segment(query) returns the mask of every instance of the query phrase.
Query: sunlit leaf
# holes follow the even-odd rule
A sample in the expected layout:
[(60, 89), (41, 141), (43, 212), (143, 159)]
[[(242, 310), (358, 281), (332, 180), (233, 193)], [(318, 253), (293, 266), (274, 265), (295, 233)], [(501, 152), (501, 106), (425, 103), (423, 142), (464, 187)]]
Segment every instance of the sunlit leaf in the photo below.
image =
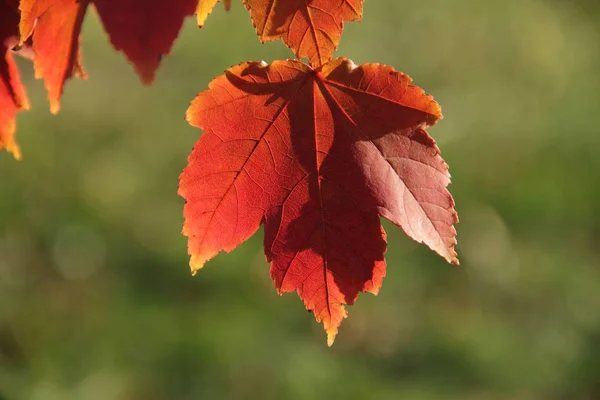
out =
[(187, 121), (204, 131), (189, 157), (189, 163), (181, 175), (179, 193), (186, 199), (184, 232), (189, 238), (190, 265), (194, 273), (221, 250), (231, 251), (256, 232), (261, 224), (265, 224), (265, 253), (271, 264), (271, 275), (279, 293), (297, 291), (307, 307), (324, 326), (331, 344), (346, 313), (344, 305), (354, 303), (359, 292), (377, 293), (385, 273), (386, 238), (380, 223), (380, 215), (401, 227), (414, 240), (424, 243), (451, 263), (458, 264), (454, 224), (457, 220), (453, 199), (445, 187), (451, 182), (447, 166), (440, 156), (438, 147), (425, 130), (441, 117), (440, 107), (405, 75), (385, 66), (370, 64), (357, 67), (348, 59), (337, 59), (316, 69), (297, 61), (277, 61), (272, 64), (246, 63), (230, 68), (193, 101), (187, 113)]

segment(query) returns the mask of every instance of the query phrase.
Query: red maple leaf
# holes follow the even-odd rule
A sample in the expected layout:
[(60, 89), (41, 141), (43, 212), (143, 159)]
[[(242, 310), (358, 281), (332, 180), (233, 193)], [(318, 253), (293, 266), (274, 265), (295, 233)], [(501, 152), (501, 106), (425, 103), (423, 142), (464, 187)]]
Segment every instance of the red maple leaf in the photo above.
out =
[[(64, 84), (73, 74), (84, 76), (80, 63), (79, 37), (84, 17), (89, 4), (93, 2), (113, 46), (118, 50), (123, 51), (145, 84), (153, 81), (162, 56), (168, 54), (186, 16), (193, 15), (199, 4), (198, 0), (182, 0), (178, 1), (164, 0), (21, 0), (20, 5), (22, 16), (20, 25), (21, 43), (33, 34), (34, 64), (37, 78), (44, 78), (52, 113), (58, 112)], [(204, 3), (210, 0), (199, 0)]]
[(319, 66), (329, 61), (333, 52), (338, 46), (344, 23), (362, 19), (362, 9), (364, 0), (288, 0), (284, 1), (268, 0), (243, 0), (249, 11), (258, 35), (263, 42), (274, 40), (281, 38), (288, 47), (292, 49), (298, 58), (307, 57), (313, 66)]
[(15, 116), (18, 111), (29, 109), (29, 105), (25, 90), (20, 80), (18, 70), (11, 53), (12, 46), (17, 45), (19, 15), (16, 2), (11, 0), (0, 0), (0, 149), (5, 149), (13, 154), (17, 159), (20, 158), (20, 150), (14, 138), (15, 128)]
[(186, 199), (183, 233), (187, 235), (192, 271), (196, 271), (221, 250), (230, 251), (254, 234), (261, 224), (265, 225), (265, 254), (271, 265), (271, 274), (279, 293), (297, 291), (308, 309), (323, 323), (331, 346), (341, 321), (346, 317), (345, 304), (353, 304), (359, 292), (378, 293), (385, 271), (386, 237), (380, 223), (380, 215), (401, 227), (414, 240), (424, 243), (451, 263), (458, 264), (454, 224), (457, 220), (453, 199), (445, 187), (451, 182), (447, 166), (440, 156), (438, 146), (425, 130), (442, 117), (439, 105), (418, 87), (412, 85), (409, 77), (388, 67), (375, 64), (356, 66), (348, 59), (337, 59), (315, 69), (298, 61), (277, 61), (270, 65), (263, 63), (244, 63), (230, 68), (193, 101), (187, 112), (187, 121), (204, 131), (194, 148), (180, 179), (179, 194)]

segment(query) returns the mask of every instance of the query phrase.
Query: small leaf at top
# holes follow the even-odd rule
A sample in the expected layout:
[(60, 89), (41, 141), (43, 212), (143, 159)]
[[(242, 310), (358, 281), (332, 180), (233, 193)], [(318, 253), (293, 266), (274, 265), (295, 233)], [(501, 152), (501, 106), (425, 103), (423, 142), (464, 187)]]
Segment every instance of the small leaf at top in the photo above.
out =
[(311, 65), (317, 67), (324, 64), (330, 60), (333, 52), (338, 46), (343, 28), (344, 22), (360, 20), (362, 15), (363, 0), (243, 0), (250, 13), (259, 38), (264, 42), (282, 38), (285, 44), (292, 49), (298, 58), (308, 57)]

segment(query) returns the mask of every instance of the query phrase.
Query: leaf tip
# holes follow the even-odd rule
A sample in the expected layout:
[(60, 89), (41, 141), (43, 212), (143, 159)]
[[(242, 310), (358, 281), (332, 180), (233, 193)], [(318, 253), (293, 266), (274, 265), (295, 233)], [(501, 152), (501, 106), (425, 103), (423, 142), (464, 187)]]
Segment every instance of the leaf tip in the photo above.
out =
[(1, 137), (0, 138), (0, 149), (4, 148), (8, 153), (12, 154), (15, 159), (19, 161), (22, 157), (20, 149), (18, 145), (14, 140), (13, 138), (10, 138), (3, 143), (3, 141)]
[(198, 271), (202, 269), (207, 260), (203, 257), (201, 257), (197, 255), (191, 255), (190, 261), (189, 264), (191, 270), (192, 276), (196, 276), (195, 275)]
[[(340, 313), (337, 318), (334, 318), (330, 315), (329, 317), (322, 320), (327, 336), (327, 342), (328, 348), (332, 346), (338, 333), (338, 329), (341, 323), (348, 315), (347, 311), (343, 305), (339, 305)], [(317, 319), (319, 322), (320, 320), (318, 317)]]
[(198, 28), (203, 28), (204, 25), (206, 21), (207, 15), (196, 14), (198, 15), (196, 17)]
[(22, 155), (20, 149), (18, 145), (14, 144), (12, 147), (7, 149), (13, 156), (17, 161), (20, 161), (22, 157)]
[[(327, 346), (330, 347), (332, 346), (338, 333), (339, 322), (338, 324), (325, 323), (325, 329), (327, 336)], [(346, 313), (344, 311), (344, 318), (346, 317)]]
[(20, 109), (23, 110), (28, 111), (32, 108), (31, 107), (30, 103), (27, 97), (26, 96), (22, 98), (20, 104)]
[(140, 80), (142, 84), (147, 86), (152, 85), (155, 79), (155, 70), (153, 69), (143, 69), (145, 70), (141, 70), (137, 73), (139, 73)]
[(328, 330), (327, 333), (327, 343), (328, 347), (331, 347), (333, 345), (335, 338), (337, 334), (337, 329), (333, 330)]
[(455, 238), (454, 240), (450, 247), (446, 250), (445, 254), (439, 253), (448, 263), (454, 266), (459, 266), (460, 262), (458, 258), (458, 255), (455, 249), (456, 243), (457, 243)]
[(50, 112), (54, 115), (58, 114), (60, 110), (60, 101), (57, 99), (52, 99), (54, 100), (50, 100)]

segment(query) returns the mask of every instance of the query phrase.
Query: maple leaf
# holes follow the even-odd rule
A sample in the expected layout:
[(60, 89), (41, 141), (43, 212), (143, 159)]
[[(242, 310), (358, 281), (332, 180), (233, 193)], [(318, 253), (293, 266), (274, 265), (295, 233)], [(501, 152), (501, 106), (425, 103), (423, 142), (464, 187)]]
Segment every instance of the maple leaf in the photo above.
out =
[(14, 138), (15, 128), (15, 116), (18, 111), (29, 109), (29, 105), (25, 90), (21, 82), (17, 67), (11, 53), (11, 49), (17, 42), (19, 16), (16, 1), (6, 0), (0, 0), (0, 149), (5, 149), (13, 154), (18, 160), (21, 155), (19, 148)]
[(324, 326), (331, 346), (341, 322), (347, 315), (344, 305), (354, 303), (359, 292), (377, 293), (385, 273), (386, 237), (380, 222), (380, 215), (401, 227), (408, 236), (427, 245), (451, 263), (458, 264), (454, 224), (458, 221), (452, 197), (446, 188), (450, 181), (447, 164), (442, 160), (435, 142), (424, 129), (442, 117), (439, 105), (418, 87), (412, 85), (409, 77), (386, 66), (369, 64), (357, 67), (348, 59), (336, 59), (316, 69), (298, 61), (277, 61), (270, 65), (263, 63), (244, 63), (229, 69), (193, 100), (186, 114), (188, 122), (204, 131), (194, 148), (180, 177), (179, 194), (186, 199), (183, 232), (188, 238), (191, 268), (194, 273), (221, 250), (230, 251), (254, 234), (261, 224), (265, 225), (264, 251), (271, 266), (271, 276), (279, 293), (297, 291), (306, 306)]
[(244, 0), (244, 4), (249, 11), (256, 30), (262, 42), (274, 40), (282, 38), (285, 44), (295, 52), (297, 58), (307, 57), (312, 65), (317, 67), (329, 61), (333, 52), (338, 46), (344, 22), (360, 20), (362, 16), (362, 9), (364, 0), (288, 0), (284, 1), (270, 0)]
[[(186, 16), (193, 15), (198, 5), (198, 0), (182, 0), (178, 1), (164, 0), (21, 0), (20, 5), (21, 14), (20, 31), (21, 43), (33, 35), (34, 63), (37, 78), (44, 78), (51, 110), (54, 114), (59, 111), (61, 97), (65, 81), (73, 75), (85, 76), (80, 61), (79, 38), (84, 17), (89, 4), (93, 3), (115, 49), (122, 51), (134, 66), (143, 83), (149, 84), (153, 81), (162, 56), (169, 53), (173, 43), (179, 32)], [(205, 2), (211, 0), (199, 0)]]

